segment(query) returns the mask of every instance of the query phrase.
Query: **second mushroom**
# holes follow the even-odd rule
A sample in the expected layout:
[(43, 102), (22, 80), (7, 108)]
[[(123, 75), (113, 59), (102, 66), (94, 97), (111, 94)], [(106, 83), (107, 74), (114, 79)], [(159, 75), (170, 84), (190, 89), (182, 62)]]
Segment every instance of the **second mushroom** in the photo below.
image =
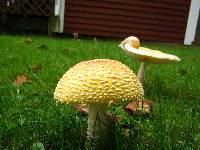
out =
[(157, 50), (153, 50), (145, 47), (140, 47), (140, 41), (137, 37), (133, 36), (131, 36), (123, 40), (119, 46), (123, 49), (126, 54), (132, 57), (134, 57), (140, 61), (141, 61), (140, 69), (139, 69), (138, 73), (138, 77), (141, 83), (143, 83), (144, 82), (145, 74), (147, 66), (148, 63), (159, 64), (169, 63), (174, 61), (178, 61), (182, 60), (178, 57), (174, 55), (168, 54)]

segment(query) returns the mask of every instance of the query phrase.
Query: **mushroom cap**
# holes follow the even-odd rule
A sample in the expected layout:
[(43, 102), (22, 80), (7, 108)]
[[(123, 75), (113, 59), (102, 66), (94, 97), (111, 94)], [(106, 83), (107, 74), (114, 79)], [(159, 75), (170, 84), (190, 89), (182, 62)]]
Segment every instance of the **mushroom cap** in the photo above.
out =
[[(135, 42), (132, 37), (128, 37), (123, 41), (122, 42), (120, 45), (127, 55), (132, 56), (136, 58), (141, 61), (146, 62), (160, 64), (169, 63), (175, 61), (179, 61), (182, 60), (178, 57), (174, 55), (168, 54), (157, 50), (153, 50), (145, 47), (136, 47), (132, 46), (135, 44), (129, 44)], [(126, 43), (125, 41), (126, 39)]]
[(77, 64), (73, 67), (68, 70), (63, 76), (58, 83), (54, 93), (54, 99), (63, 102), (75, 104), (87, 105), (91, 103), (95, 103), (99, 102), (102, 103), (106, 103), (117, 102), (121, 100), (138, 100), (143, 99), (144, 94), (142, 86), (137, 77), (127, 66), (118, 61), (107, 59), (93, 59), (95, 60), (84, 61)]
[(138, 48), (140, 47), (140, 41), (137, 37), (133, 36), (129, 36), (128, 38), (124, 39), (121, 43), (122, 45), (127, 44), (129, 44), (131, 47)]

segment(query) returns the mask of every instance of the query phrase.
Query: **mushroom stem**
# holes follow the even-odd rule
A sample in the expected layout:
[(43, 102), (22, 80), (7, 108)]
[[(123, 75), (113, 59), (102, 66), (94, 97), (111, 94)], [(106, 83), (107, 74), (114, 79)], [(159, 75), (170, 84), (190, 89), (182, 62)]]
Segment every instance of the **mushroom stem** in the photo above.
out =
[(145, 62), (141, 62), (140, 68), (138, 72), (138, 75), (137, 75), (139, 79), (139, 81), (143, 84), (144, 83), (145, 73), (147, 67), (147, 63)]
[(89, 105), (88, 118), (88, 129), (87, 134), (88, 138), (95, 138), (99, 136), (101, 134), (99, 133), (104, 134), (106, 133), (106, 127), (107, 121), (106, 117), (107, 109), (107, 104), (103, 103), (93, 103)]

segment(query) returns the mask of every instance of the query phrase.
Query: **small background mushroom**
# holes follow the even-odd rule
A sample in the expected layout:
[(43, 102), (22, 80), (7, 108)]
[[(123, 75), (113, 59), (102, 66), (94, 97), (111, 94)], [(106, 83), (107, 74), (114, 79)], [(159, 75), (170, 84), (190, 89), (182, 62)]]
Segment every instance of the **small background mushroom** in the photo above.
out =
[(138, 77), (141, 83), (142, 82), (143, 84), (144, 80), (145, 74), (147, 66), (148, 63), (157, 64), (163, 64), (181, 60), (180, 58), (174, 55), (168, 54), (162, 52), (157, 50), (153, 50), (145, 47), (140, 47), (140, 41), (137, 37), (131, 36), (123, 40), (119, 46), (123, 49), (126, 54), (132, 57), (134, 57), (141, 62), (140, 68), (138, 72)]
[(81, 62), (76, 65), (68, 70), (63, 76), (58, 83), (54, 93), (54, 98), (59, 101), (67, 103), (75, 104), (79, 104), (82, 106), (89, 106), (88, 115), (88, 129), (87, 134), (89, 139), (98, 137), (102, 134), (107, 134), (106, 127), (107, 122), (106, 118), (106, 114), (109, 103), (121, 101), (122, 100), (127, 101), (129, 100), (134, 101), (142, 100), (144, 95), (143, 88), (136, 75), (125, 65), (118, 61), (106, 59), (97, 59), (93, 60)]

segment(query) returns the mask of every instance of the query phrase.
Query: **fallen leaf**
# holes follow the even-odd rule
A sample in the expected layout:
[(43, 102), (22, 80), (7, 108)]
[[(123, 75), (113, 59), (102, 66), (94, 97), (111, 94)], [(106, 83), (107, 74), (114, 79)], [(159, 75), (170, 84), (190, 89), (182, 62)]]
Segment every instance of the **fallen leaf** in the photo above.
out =
[(150, 114), (152, 112), (153, 108), (153, 102), (149, 100), (145, 99), (146, 100), (134, 101), (132, 102), (127, 105), (126, 106), (124, 109), (125, 111), (131, 114), (135, 113), (139, 113)]
[[(122, 117), (120, 116), (115, 115), (109, 112), (108, 111), (106, 115), (108, 120), (114, 122), (112, 121), (116, 122), (120, 122), (122, 119)], [(88, 111), (89, 108), (85, 106), (78, 105), (74, 105), (74, 108), (79, 111), (82, 115), (87, 116), (88, 114), (88, 113), (89, 109)]]
[(122, 121), (123, 119), (121, 116), (115, 115), (110, 112), (107, 112), (107, 119), (113, 122), (114, 120), (114, 122), (118, 122), (118, 123)]
[(18, 86), (20, 86), (24, 83), (27, 82), (32, 83), (32, 80), (29, 79), (27, 75), (23, 74), (19, 75), (18, 75), (14, 81), (13, 83)]

